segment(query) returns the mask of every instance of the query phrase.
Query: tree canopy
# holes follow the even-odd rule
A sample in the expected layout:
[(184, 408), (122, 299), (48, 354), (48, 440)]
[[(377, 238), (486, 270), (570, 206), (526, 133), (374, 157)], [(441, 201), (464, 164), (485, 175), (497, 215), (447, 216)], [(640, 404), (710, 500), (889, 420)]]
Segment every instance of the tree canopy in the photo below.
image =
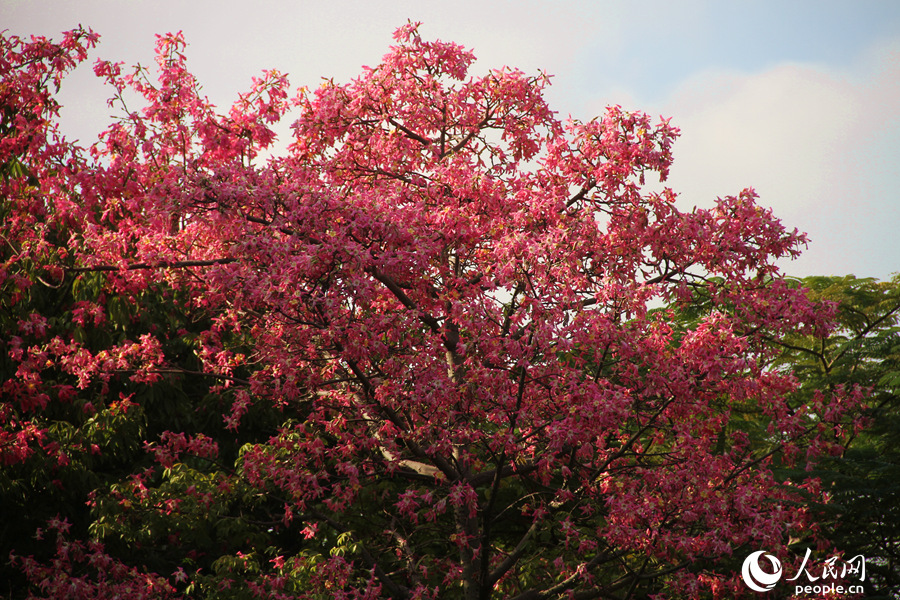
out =
[[(3, 36), (0, 143), (2, 242), (0, 246), (0, 387), (0, 501), (8, 518), (1, 533), (11, 597), (386, 598), (634, 598), (657, 594), (727, 597), (746, 592), (738, 578), (741, 558), (759, 548), (787, 554), (791, 539), (820, 540), (804, 499), (822, 497), (818, 479), (780, 480), (774, 470), (843, 451), (860, 391), (831, 385), (802, 397), (795, 376), (774, 362), (791, 336), (829, 332), (835, 311), (783, 277), (776, 262), (797, 255), (806, 240), (758, 204), (752, 189), (718, 199), (713, 209), (678, 210), (674, 190), (645, 191), (646, 177), (666, 179), (678, 130), (668, 122), (613, 106), (591, 121), (560, 120), (543, 99), (549, 78), (506, 68), (472, 76), (473, 53), (454, 43), (425, 41), (409, 23), (379, 64), (345, 85), (331, 81), (292, 97), (285, 75), (265, 71), (227, 112), (217, 112), (187, 68), (181, 35), (160, 36), (155, 71), (100, 60), (93, 70), (110, 85), (120, 117), (86, 150), (57, 134), (55, 88), (98, 39), (90, 30), (69, 31), (60, 43)], [(288, 150), (272, 157), (273, 124), (289, 115), (295, 120)]]

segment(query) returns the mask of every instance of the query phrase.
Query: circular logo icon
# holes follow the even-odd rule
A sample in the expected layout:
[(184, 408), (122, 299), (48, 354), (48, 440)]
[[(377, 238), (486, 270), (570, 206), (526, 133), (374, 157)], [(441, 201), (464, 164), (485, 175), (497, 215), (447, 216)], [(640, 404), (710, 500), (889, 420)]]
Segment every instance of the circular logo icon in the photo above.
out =
[[(743, 563), (742, 572), (742, 577), (746, 585), (751, 589), (757, 592), (765, 592), (771, 590), (779, 580), (782, 574), (782, 567), (780, 561), (774, 556), (767, 554), (763, 551), (757, 551), (750, 554)], [(759, 561), (761, 556), (765, 556), (771, 563), (775, 573), (768, 573), (762, 570)]]

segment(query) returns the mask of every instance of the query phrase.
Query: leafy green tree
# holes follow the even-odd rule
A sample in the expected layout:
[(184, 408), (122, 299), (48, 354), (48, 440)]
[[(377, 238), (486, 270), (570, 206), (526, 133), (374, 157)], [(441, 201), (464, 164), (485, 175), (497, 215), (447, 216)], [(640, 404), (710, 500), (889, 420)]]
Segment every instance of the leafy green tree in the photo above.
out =
[(829, 497), (826, 503), (814, 503), (820, 528), (835, 550), (849, 557), (861, 554), (867, 558), (867, 597), (896, 597), (900, 592), (900, 274), (887, 282), (851, 276), (809, 277), (801, 281), (815, 301), (835, 306), (837, 318), (834, 328), (819, 331), (813, 335), (795, 335), (779, 342), (784, 351), (778, 362), (782, 367), (793, 370), (800, 383), (799, 394), (807, 399), (821, 390), (836, 390), (857, 387), (866, 391), (865, 426), (849, 432), (840, 455), (820, 457), (810, 474), (820, 478)]

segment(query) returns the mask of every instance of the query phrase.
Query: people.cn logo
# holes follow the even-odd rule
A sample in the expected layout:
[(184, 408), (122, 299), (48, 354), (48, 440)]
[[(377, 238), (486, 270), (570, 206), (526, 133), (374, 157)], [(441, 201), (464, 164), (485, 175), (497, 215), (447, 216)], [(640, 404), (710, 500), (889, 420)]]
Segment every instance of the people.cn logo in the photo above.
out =
[[(765, 553), (765, 551), (757, 551), (750, 554), (743, 563), (742, 572), (742, 577), (746, 585), (751, 589), (757, 592), (766, 592), (772, 589), (780, 579), (782, 575), (782, 566), (780, 561), (774, 556)], [(759, 561), (761, 556), (764, 556), (771, 562), (774, 572), (770, 573), (765, 572), (760, 566)]]

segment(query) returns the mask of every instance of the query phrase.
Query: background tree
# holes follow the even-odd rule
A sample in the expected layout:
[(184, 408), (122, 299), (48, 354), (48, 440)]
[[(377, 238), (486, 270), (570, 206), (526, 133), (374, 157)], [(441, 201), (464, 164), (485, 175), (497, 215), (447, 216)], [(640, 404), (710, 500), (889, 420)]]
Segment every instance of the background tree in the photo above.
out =
[[(332, 82), (290, 101), (284, 76), (269, 71), (223, 115), (211, 106), (186, 68), (181, 36), (159, 38), (156, 79), (146, 70), (100, 61), (94, 70), (113, 86), (122, 115), (90, 150), (40, 141), (2, 158), (28, 167), (4, 181), (5, 289), (8, 336), (4, 349), (3, 448), (11, 506), (27, 515), (34, 456), (55, 451), (52, 474), (67, 472), (72, 462), (50, 443), (64, 429), (84, 455), (100, 452), (81, 488), (91, 512), (50, 519), (51, 557), (29, 557), (33, 542), (13, 542), (12, 564), (31, 584), (11, 591), (50, 597), (146, 596), (352, 598), (629, 598), (658, 594), (730, 596), (741, 592), (733, 560), (748, 548), (784, 549), (791, 535), (812, 534), (799, 491), (817, 494), (815, 481), (788, 486), (775, 479), (771, 467), (838, 448), (855, 397), (836, 388), (792, 405), (793, 376), (769, 367), (785, 335), (824, 328), (831, 317), (782, 278), (774, 262), (797, 254), (804, 239), (757, 205), (752, 190), (720, 199), (711, 210), (678, 211), (673, 191), (643, 192), (645, 176), (667, 176), (676, 128), (614, 106), (592, 121), (559, 121), (542, 98), (548, 78), (505, 69), (470, 77), (473, 54), (456, 44), (424, 41), (413, 24), (401, 28), (383, 62), (346, 86)], [(65, 70), (52, 53), (30, 60), (33, 45), (9, 39), (4, 81), (26, 81), (36, 69)], [(259, 161), (275, 136), (268, 127), (295, 107), (294, 140), (285, 156)], [(769, 421), (765, 436), (750, 437), (736, 414), (752, 403)], [(84, 51), (64, 44), (50, 47), (74, 60)], [(689, 324), (675, 318), (700, 302), (703, 307)], [(147, 104), (133, 111), (125, 100), (136, 95)]]
[(900, 532), (897, 525), (900, 497), (900, 369), (900, 276), (888, 281), (851, 277), (809, 277), (802, 280), (814, 301), (837, 305), (837, 326), (832, 330), (811, 335), (791, 337), (781, 342), (784, 351), (778, 363), (794, 372), (800, 382), (800, 393), (806, 400), (819, 390), (835, 390), (857, 386), (868, 390), (865, 406), (867, 424), (864, 429), (854, 431), (845, 438), (844, 449), (839, 455), (820, 458), (811, 474), (821, 478), (829, 501), (816, 504), (817, 522), (835, 549), (848, 557), (861, 554), (867, 557), (868, 580), (866, 598), (894, 598), (900, 591)]

